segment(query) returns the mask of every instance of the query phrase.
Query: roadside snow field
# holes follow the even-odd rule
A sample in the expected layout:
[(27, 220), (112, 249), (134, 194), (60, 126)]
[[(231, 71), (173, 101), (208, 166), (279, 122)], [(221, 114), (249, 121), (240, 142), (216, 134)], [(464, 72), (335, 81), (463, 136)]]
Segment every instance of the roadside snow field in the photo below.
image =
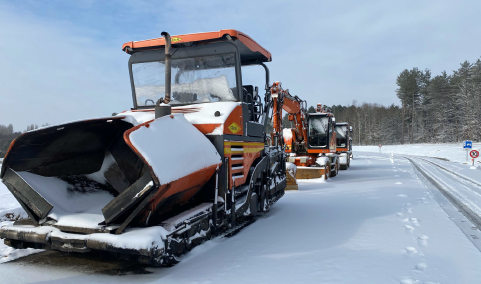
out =
[[(213, 239), (195, 248), (184, 257), (180, 263), (170, 268), (147, 268), (148, 274), (113, 276), (109, 272), (93, 273), (87, 268), (74, 265), (66, 266), (47, 261), (31, 262), (32, 256), (41, 256), (43, 252), (0, 265), (0, 283), (243, 283), (354, 283), (358, 284), (389, 283), (416, 284), (451, 283), (479, 283), (481, 278), (481, 253), (469, 238), (460, 228), (458, 223), (470, 224), (466, 219), (453, 220), (440, 205), (433, 189), (425, 185), (408, 160), (395, 156), (394, 161), (386, 154), (355, 152), (350, 168), (337, 176), (324, 182), (308, 181), (299, 181), (299, 191), (288, 192), (272, 207), (271, 211), (233, 237)], [(1, 204), (10, 198), (0, 185)], [(75, 257), (66, 254), (62, 256), (66, 261)], [(1, 244), (0, 252), (5, 254), (6, 247)], [(99, 264), (93, 261), (92, 266)], [(462, 167), (470, 166), (455, 164)]]
[[(440, 158), (459, 163), (466, 163), (466, 152), (463, 148), (463, 141), (458, 143), (430, 144), (416, 144), (394, 145), (383, 145), (381, 151), (382, 153), (391, 154), (398, 154), (433, 157)], [(372, 152), (379, 153), (379, 146), (353, 146), (353, 150), (357, 152)], [(473, 143), (472, 149), (475, 150), (481, 151), (481, 143)], [(475, 164), (480, 166), (481, 159), (477, 158)], [(471, 158), (469, 158), (469, 162), (471, 165)]]

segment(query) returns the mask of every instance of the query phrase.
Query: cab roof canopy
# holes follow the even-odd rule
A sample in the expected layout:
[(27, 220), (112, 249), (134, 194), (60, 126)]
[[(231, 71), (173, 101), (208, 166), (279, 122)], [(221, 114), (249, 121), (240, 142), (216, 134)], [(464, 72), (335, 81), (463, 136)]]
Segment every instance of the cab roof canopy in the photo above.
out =
[[(240, 54), (242, 65), (253, 64), (263, 62), (269, 62), (272, 60), (271, 53), (265, 49), (247, 35), (239, 31), (231, 29), (227, 29), (214, 32), (209, 32), (171, 36), (172, 48), (192, 46), (198, 44), (205, 44), (224, 41), (228, 41), (226, 35), (230, 35)], [(123, 44), (122, 50), (130, 54), (143, 50), (149, 50), (163, 48), (165, 45), (165, 39), (163, 37), (141, 41), (133, 41)]]

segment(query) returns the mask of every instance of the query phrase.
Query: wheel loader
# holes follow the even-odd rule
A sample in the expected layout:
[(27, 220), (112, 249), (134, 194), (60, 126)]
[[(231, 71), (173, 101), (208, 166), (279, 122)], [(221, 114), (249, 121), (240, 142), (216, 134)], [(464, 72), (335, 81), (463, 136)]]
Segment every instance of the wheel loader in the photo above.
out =
[[(64, 252), (85, 253), (98, 251), (156, 266), (167, 266), (175, 264), (180, 256), (213, 236), (234, 234), (253, 221), (256, 215), (269, 211), (270, 207), (283, 196), (286, 183), (285, 154), (279, 142), (273, 141), (267, 133), (272, 105), (268, 68), (264, 63), (271, 61), (271, 54), (247, 35), (234, 29), (211, 32), (171, 36), (164, 31), (160, 38), (125, 43), (121, 49), (129, 55), (128, 65), (133, 102), (132, 108), (115, 116), (77, 121), (26, 132), (11, 143), (2, 165), (0, 178), (30, 217), (0, 229), (0, 236), (7, 245), (16, 248), (46, 248)], [(265, 94), (263, 99), (257, 87), (243, 81), (242, 66), (260, 65), (265, 71)]]

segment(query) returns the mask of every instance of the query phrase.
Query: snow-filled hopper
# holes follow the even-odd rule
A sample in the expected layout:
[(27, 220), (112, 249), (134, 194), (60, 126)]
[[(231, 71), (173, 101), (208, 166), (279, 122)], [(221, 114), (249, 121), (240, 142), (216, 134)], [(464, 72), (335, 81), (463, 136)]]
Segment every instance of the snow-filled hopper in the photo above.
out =
[[(236, 232), (261, 212), (265, 212), (283, 195), (286, 184), (285, 156), (281, 146), (266, 137), (271, 105), (268, 67), (263, 63), (271, 61), (271, 54), (248, 36), (236, 30), (223, 30), (216, 32), (189, 34), (170, 37), (167, 32), (160, 38), (125, 43), (122, 48), (130, 57), (128, 65), (133, 99), (133, 108), (116, 116), (73, 122), (27, 132), (13, 141), (3, 162), (0, 177), (30, 217), (0, 229), (0, 236), (7, 245), (17, 248), (47, 248), (67, 252), (82, 252), (102, 251), (154, 265), (171, 265), (177, 261), (177, 257), (215, 235)], [(243, 82), (241, 66), (257, 65), (265, 70), (265, 97), (261, 98), (258, 87)]]

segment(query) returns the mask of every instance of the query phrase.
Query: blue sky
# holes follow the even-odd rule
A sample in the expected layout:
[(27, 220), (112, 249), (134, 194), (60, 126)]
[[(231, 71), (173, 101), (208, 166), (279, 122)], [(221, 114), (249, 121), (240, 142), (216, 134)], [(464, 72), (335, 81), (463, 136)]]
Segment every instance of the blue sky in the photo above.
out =
[[(307, 99), (309, 106), (319, 103), (348, 105), (354, 100), (388, 105), (397, 102), (395, 78), (405, 68), (430, 68), (435, 76), (443, 70), (450, 72), (465, 60), (476, 61), (481, 55), (481, 21), (478, 13), (481, 9), (481, 1), (222, 1), (98, 1), (94, 0), (76, 1), (0, 1), (0, 124), (13, 123), (15, 130), (24, 130), (28, 124), (57, 123), (85, 118), (107, 116), (130, 108), (132, 104), (127, 66), (128, 55), (120, 50), (124, 42), (159, 37), (163, 29), (174, 35), (232, 28), (245, 32), (272, 53), (274, 61), (268, 64), (271, 71), (271, 81), (279, 81), (295, 95)], [(262, 85), (262, 79), (256, 80), (257, 71), (245, 77)]]

